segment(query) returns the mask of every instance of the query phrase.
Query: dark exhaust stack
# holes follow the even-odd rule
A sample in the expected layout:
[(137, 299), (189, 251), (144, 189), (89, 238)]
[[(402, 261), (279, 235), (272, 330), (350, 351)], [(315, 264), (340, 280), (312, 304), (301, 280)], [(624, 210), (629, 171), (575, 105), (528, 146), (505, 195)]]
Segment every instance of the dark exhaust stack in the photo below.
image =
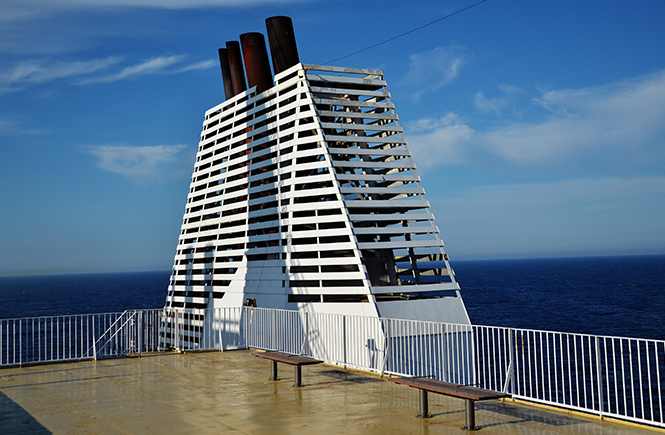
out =
[(286, 16), (276, 16), (265, 19), (273, 66), (275, 75), (276, 75), (299, 63), (299, 59), (293, 26), (291, 18)]
[(253, 32), (240, 35), (243, 55), (248, 82), (250, 88), (256, 85), (258, 94), (272, 88), (273, 83), (264, 36), (260, 33)]
[(218, 49), (220, 63), (223, 82), (225, 94), (225, 98), (228, 100), (234, 96), (233, 91), (233, 87), (228, 56), (227, 51), (229, 50), (222, 48)]
[(230, 75), (232, 84), (233, 96), (237, 95), (246, 90), (247, 88), (241, 55), (240, 46), (239, 42), (235, 41), (229, 41), (226, 43), (228, 60), (230, 71)]

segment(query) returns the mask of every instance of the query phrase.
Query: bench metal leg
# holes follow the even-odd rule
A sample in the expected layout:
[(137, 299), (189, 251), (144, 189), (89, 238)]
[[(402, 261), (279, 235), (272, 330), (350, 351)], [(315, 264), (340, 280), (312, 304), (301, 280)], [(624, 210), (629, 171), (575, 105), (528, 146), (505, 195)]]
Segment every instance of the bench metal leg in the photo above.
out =
[(281, 380), (278, 378), (278, 374), (277, 361), (272, 360), (271, 363), (271, 378), (268, 380), (272, 381), (276, 381)]
[(296, 387), (302, 387), (302, 381), (301, 366), (299, 365), (295, 365), (294, 367), (294, 371), (295, 381), (293, 386)]
[(472, 431), (481, 429), (475, 425), (475, 405), (474, 400), (465, 399), (465, 410), (466, 426), (462, 427), (463, 430)]
[(428, 398), (427, 391), (423, 389), (419, 389), (420, 401), (420, 414), (417, 415), (418, 418), (431, 418), (432, 416), (428, 411)]

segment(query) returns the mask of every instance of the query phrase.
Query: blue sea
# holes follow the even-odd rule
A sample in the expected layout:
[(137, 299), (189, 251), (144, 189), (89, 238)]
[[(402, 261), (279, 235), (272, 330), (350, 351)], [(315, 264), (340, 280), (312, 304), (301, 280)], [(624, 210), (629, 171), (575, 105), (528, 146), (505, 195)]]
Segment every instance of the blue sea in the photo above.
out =
[[(611, 257), (467, 261), (451, 261), (468, 312), (473, 324), (655, 339), (665, 339), (665, 256), (632, 256), (628, 257)], [(0, 319), (9, 318), (111, 312), (140, 308), (162, 308), (164, 304), (170, 271), (156, 272), (9, 277), (0, 277)]]

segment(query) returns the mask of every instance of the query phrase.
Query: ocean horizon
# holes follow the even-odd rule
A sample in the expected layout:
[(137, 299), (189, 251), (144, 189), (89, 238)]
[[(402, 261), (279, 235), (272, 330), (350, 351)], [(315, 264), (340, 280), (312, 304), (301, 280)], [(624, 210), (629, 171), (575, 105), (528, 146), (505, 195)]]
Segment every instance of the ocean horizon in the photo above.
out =
[[(665, 336), (665, 255), (632, 256), (450, 261), (471, 321), (475, 325), (495, 326), (664, 340)], [(40, 275), (0, 277), (0, 319), (114, 312), (135, 309), (160, 308), (164, 307), (171, 270), (166, 271)]]

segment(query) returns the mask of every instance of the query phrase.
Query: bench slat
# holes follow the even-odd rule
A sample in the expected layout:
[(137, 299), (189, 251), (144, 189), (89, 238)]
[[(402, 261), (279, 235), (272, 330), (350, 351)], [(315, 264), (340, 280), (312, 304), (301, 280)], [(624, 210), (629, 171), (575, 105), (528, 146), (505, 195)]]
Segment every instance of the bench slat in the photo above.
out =
[(476, 401), (489, 400), (509, 397), (510, 395), (480, 388), (470, 386), (466, 386), (427, 378), (417, 377), (408, 377), (404, 378), (393, 378), (388, 380), (396, 383), (440, 394)]
[(252, 353), (254, 356), (279, 362), (287, 364), (300, 366), (304, 365), (308, 365), (317, 364), (321, 363), (322, 361), (302, 356), (286, 354), (286, 353), (274, 351), (270, 351), (266, 352), (260, 352)]

